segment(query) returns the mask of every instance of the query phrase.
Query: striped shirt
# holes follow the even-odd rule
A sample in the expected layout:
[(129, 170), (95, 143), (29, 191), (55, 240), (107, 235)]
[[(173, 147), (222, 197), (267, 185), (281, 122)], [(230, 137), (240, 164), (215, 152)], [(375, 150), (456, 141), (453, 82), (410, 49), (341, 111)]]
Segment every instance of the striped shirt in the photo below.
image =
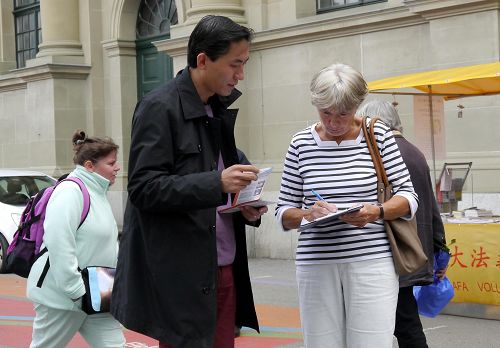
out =
[[(328, 203), (334, 203), (338, 209), (344, 209), (356, 203), (377, 203), (377, 176), (361, 129), (356, 140), (346, 140), (338, 144), (334, 141), (321, 141), (314, 125), (294, 134), (286, 155), (281, 183), (279, 198), (275, 213), (280, 224), (283, 212), (290, 208), (309, 209), (317, 199), (310, 190), (316, 190)], [(392, 255), (382, 219), (380, 219), (360, 228), (343, 222), (339, 220), (310, 228), (300, 233), (296, 255), (296, 263), (301, 265), (312, 264), (341, 263), (388, 257)], [(389, 180), (393, 184), (394, 194), (401, 195), (408, 199), (413, 215), (418, 205), (417, 200), (409, 175), (391, 131), (381, 121), (375, 124), (375, 135)]]

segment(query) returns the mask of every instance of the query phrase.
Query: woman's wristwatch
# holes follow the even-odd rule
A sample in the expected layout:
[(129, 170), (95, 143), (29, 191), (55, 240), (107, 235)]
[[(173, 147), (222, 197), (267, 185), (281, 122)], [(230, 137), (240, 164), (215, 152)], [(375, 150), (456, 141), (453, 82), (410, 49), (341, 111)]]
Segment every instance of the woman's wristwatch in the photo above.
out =
[(384, 219), (384, 213), (383, 204), (381, 203), (377, 203), (377, 205), (379, 208), (379, 217), (380, 219)]

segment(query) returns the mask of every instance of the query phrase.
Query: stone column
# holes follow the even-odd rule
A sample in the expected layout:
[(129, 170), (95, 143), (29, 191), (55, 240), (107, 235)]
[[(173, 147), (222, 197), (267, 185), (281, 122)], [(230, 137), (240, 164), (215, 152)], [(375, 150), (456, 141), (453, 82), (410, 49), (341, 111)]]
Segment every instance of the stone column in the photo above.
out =
[(217, 1), (213, 0), (191, 0), (191, 7), (186, 10), (186, 25), (197, 23), (200, 19), (206, 15), (220, 15), (228, 17), (238, 23), (242, 24), (246, 23), (245, 11), (240, 0), (221, 0)]
[[(40, 9), (42, 33), (42, 42), (39, 46), (39, 51), (36, 58), (52, 57), (48, 59), (52, 62), (55, 60), (62, 62), (72, 63), (83, 62), (83, 52), (79, 34), (79, 0), (44, 0), (40, 2)], [(64, 59), (57, 59), (57, 57), (69, 57)]]
[(15, 46), (14, 17), (12, 13), (13, 9), (13, 1), (1, 1), (0, 4), (0, 74), (16, 68), (16, 53)]

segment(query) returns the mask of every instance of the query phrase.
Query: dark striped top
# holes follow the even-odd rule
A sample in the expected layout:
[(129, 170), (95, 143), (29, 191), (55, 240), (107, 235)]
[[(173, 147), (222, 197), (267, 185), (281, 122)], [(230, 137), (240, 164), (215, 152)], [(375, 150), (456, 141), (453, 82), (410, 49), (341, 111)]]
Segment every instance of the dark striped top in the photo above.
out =
[[(317, 199), (310, 190), (316, 190), (327, 202), (336, 204), (339, 209), (347, 208), (355, 203), (377, 203), (377, 178), (371, 157), (361, 129), (357, 139), (344, 141), (338, 144), (334, 141), (322, 141), (316, 131), (314, 125), (294, 134), (285, 159), (279, 198), (275, 213), (280, 225), (283, 212), (290, 208), (310, 208)], [(300, 233), (296, 255), (296, 264), (342, 263), (387, 257), (392, 256), (382, 220), (378, 220), (361, 228), (337, 220), (324, 225), (313, 227)], [(417, 208), (418, 203), (409, 174), (390, 130), (380, 122), (376, 122), (375, 134), (389, 180), (393, 185), (394, 193), (408, 198), (413, 215)]]

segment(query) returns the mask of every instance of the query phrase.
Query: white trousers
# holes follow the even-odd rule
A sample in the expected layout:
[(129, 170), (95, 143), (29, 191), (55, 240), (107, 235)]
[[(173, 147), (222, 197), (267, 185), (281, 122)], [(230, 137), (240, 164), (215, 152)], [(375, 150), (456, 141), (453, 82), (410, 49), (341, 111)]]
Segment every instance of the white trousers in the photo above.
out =
[(337, 264), (297, 265), (296, 271), (298, 285), (300, 310), (305, 348), (371, 348), (392, 348), (399, 283), (391, 257), (372, 260)]
[(92, 348), (122, 348), (126, 344), (121, 324), (108, 313), (88, 315), (82, 311), (70, 311), (51, 308), (40, 304), (34, 304), (36, 315), (33, 324), (33, 329), (32, 340), (30, 348), (65, 348), (78, 331)]

